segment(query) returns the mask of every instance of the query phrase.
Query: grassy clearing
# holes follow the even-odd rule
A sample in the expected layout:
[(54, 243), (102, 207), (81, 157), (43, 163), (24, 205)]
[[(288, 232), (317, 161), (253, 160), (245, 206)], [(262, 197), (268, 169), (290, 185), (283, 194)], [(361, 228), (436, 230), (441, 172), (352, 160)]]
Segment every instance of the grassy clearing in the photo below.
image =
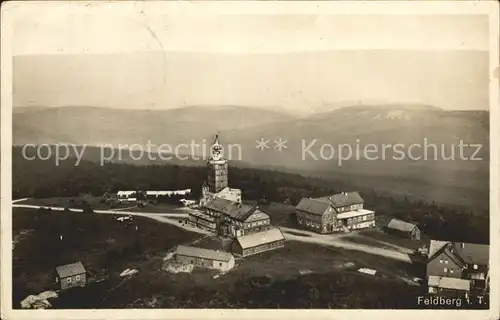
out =
[(111, 275), (121, 272), (123, 269), (140, 265), (156, 256), (162, 256), (164, 252), (178, 244), (192, 241), (200, 236), (166, 224), (162, 224), (146, 218), (135, 217), (131, 224), (121, 223), (111, 216), (95, 214), (52, 212), (38, 212), (33, 209), (13, 208), (13, 230), (14, 236), (27, 229), (33, 230), (27, 237), (17, 243), (13, 255), (13, 269), (14, 301), (21, 299), (30, 294), (36, 294), (50, 287), (52, 280), (49, 276), (56, 266), (74, 262), (81, 261), (87, 269), (98, 275)]
[[(399, 308), (412, 307), (416, 296), (422, 294), (422, 288), (409, 286), (397, 277), (419, 277), (422, 265), (412, 265), (360, 252), (292, 241), (286, 241), (285, 247), (236, 261), (237, 267), (214, 280), (215, 271), (198, 269), (189, 274), (171, 274), (161, 270), (166, 252), (179, 244), (188, 244), (202, 237), (168, 225), (144, 218), (134, 218), (132, 225), (121, 223), (111, 216), (94, 214), (51, 212), (38, 213), (32, 209), (14, 208), (14, 234), (31, 229), (30, 233), (19, 241), (14, 251), (13, 279), (14, 283), (14, 307), (29, 294), (35, 294), (48, 289), (51, 281), (50, 272), (58, 265), (80, 261), (95, 274), (109, 276), (108, 281), (65, 293), (53, 302), (56, 308), (116, 308), (120, 307), (209, 308), (371, 308)], [(220, 247), (220, 241), (215, 237), (206, 237), (195, 245), (215, 249)], [(116, 276), (126, 268), (136, 268), (140, 272), (125, 281)], [(369, 276), (361, 274), (356, 270), (363, 267), (379, 270), (378, 276)], [(58, 240), (61, 233), (64, 241)]]
[[(233, 270), (217, 279), (213, 279), (214, 271), (196, 269), (192, 274), (169, 274), (165, 272), (157, 271), (161, 261), (149, 261), (151, 274), (142, 273), (125, 284), (110, 299), (116, 302), (115, 307), (165, 307), (200, 308), (204, 307), (279, 308), (314, 308), (387, 307), (394, 308), (409, 307), (416, 301), (414, 297), (422, 293), (420, 287), (410, 287), (395, 276), (391, 277), (385, 275), (386, 270), (401, 268), (396, 262), (357, 252), (348, 252), (300, 242), (288, 241), (283, 248), (242, 259), (237, 260), (237, 266)], [(359, 267), (372, 267), (376, 261), (379, 267), (384, 266), (385, 270), (376, 276), (367, 276), (356, 271)], [(301, 271), (309, 271), (308, 275), (301, 275)], [(355, 264), (346, 268), (347, 263)]]
[(394, 248), (390, 246), (380, 242), (372, 238), (364, 236), (354, 235), (348, 235), (342, 238), (342, 239), (350, 242), (360, 244), (367, 245), (380, 248), (389, 249), (394, 249)]
[(395, 235), (386, 233), (379, 228), (374, 228), (370, 229), (362, 230), (358, 233), (362, 236), (366, 238), (370, 238), (376, 241), (380, 241), (389, 243), (395, 245), (411, 249), (416, 249), (425, 245), (429, 246), (429, 239), (424, 235), (422, 235), (421, 240), (412, 240)]

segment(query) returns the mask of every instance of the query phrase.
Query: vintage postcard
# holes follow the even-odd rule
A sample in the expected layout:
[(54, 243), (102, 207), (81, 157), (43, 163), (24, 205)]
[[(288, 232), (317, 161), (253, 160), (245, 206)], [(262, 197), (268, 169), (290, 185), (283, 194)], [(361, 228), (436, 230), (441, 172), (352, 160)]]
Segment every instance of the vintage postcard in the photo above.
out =
[(399, 1), (395, 2), (261, 1), (110, 1), (13, 1), (2, 4), (1, 17), (1, 319), (278, 319), (437, 318), (498, 320), (499, 316), (499, 169), (499, 4), (495, 1)]

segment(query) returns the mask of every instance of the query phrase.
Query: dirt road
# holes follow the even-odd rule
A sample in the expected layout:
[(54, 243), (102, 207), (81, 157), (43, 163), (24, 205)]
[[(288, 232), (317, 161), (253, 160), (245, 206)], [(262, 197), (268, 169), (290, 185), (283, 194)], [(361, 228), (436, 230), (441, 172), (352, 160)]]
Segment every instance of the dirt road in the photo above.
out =
[[(187, 218), (189, 213), (153, 213), (143, 212), (125, 211), (118, 209), (114, 210), (93, 210), (94, 213), (107, 214), (125, 215), (140, 216), (151, 217), (155, 216), (173, 218)], [(50, 209), (54, 211), (64, 211), (65, 207), (42, 206), (36, 205), (14, 204), (13, 203), (13, 207), (26, 208), (30, 208), (34, 209), (45, 208)], [(83, 212), (83, 210), (81, 209), (70, 208), (69, 210), (72, 212)]]
[[(341, 234), (323, 235), (308, 231), (284, 227), (280, 227), (287, 240), (299, 241), (304, 242), (321, 244), (351, 250), (362, 251), (367, 253), (381, 256), (406, 262), (411, 263), (411, 260), (408, 255), (399, 251), (381, 248), (350, 242), (342, 238), (349, 234)], [(303, 237), (297, 234), (303, 234)]]
[[(408, 255), (398, 250), (392, 250), (350, 242), (342, 239), (346, 234), (321, 235), (313, 232), (285, 227), (279, 227), (284, 234), (286, 239), (296, 241), (325, 245), (350, 250), (362, 251), (371, 254), (385, 257), (411, 263), (411, 261)], [(184, 213), (155, 213), (107, 210), (94, 210), (94, 213), (105, 214), (124, 215), (139, 216), (149, 218), (159, 222), (174, 225), (187, 231), (210, 236), (210, 232), (179, 222), (179, 218), (187, 218), (188, 214), (188, 210)], [(13, 207), (30, 208), (37, 209), (42, 207), (57, 211), (63, 211), (64, 207), (51, 207), (31, 205), (13, 204)], [(73, 212), (82, 212), (82, 209), (69, 209)]]

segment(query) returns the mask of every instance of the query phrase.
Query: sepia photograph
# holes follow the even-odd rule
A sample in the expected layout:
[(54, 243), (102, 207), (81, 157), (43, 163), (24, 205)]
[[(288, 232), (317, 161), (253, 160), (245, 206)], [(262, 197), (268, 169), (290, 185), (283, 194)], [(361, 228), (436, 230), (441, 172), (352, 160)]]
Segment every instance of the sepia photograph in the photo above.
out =
[(258, 310), (325, 310), (334, 317), (351, 310), (373, 319), (382, 310), (442, 310), (485, 320), (499, 317), (499, 138), (498, 3), (493, 1), (435, 2), (413, 1), (404, 3), (214, 1), (198, 2), (155, 1), (65, 2), (12, 1), (2, 4), (2, 169), (1, 173), (2, 213), (2, 315), (5, 319), (140, 318), (184, 315), (172, 312), (190, 311), (190, 317), (199, 319), (212, 310), (231, 317)]

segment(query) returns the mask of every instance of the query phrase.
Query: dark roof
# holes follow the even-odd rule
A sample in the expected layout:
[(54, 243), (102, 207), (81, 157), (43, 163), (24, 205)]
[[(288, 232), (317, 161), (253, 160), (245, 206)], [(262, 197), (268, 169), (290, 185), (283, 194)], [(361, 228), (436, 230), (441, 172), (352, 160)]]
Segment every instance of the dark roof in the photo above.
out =
[(462, 260), (468, 264), (485, 265), (489, 265), (489, 245), (480, 244), (464, 243), (454, 242), (456, 243), (452, 243), (453, 252), (459, 256)]
[(86, 273), (86, 271), (82, 263), (80, 262), (76, 262), (78, 263), (69, 264), (61, 266), (56, 267), (56, 271), (60, 278), (64, 278), (82, 274)]
[(489, 265), (489, 245), (457, 242), (448, 242), (431, 240), (429, 255), (429, 260), (431, 260), (439, 253), (444, 251), (448, 256), (453, 257), (461, 262), (460, 264), (468, 264), (485, 265)]
[(392, 220), (388, 223), (387, 228), (405, 232), (409, 232), (414, 231), (412, 230), (418, 227), (414, 224), (400, 220), (396, 219), (390, 219)]
[(202, 207), (209, 209), (225, 214), (237, 220), (241, 221), (245, 221), (258, 207), (250, 205), (231, 201), (226, 199), (215, 197), (208, 202)]
[(452, 250), (450, 250), (450, 247), (446, 246), (443, 251), (445, 254), (447, 256), (458, 266), (463, 268), (464, 266), (465, 268), (466, 264), (458, 255), (454, 254)]
[(218, 251), (194, 247), (179, 245), (177, 248), (175, 253), (178, 255), (193, 257), (208, 259), (218, 261), (222, 261), (226, 262), (230, 260), (232, 256), (230, 253), (222, 251)]
[(338, 208), (339, 207), (343, 207), (357, 204), (361, 204), (365, 202), (358, 192), (343, 192), (345, 193), (336, 194), (330, 197), (329, 198), (329, 199), (334, 207)]
[(331, 205), (329, 202), (322, 199), (304, 198), (302, 198), (300, 202), (297, 204), (296, 209), (302, 211), (318, 215), (323, 215), (325, 212)]

